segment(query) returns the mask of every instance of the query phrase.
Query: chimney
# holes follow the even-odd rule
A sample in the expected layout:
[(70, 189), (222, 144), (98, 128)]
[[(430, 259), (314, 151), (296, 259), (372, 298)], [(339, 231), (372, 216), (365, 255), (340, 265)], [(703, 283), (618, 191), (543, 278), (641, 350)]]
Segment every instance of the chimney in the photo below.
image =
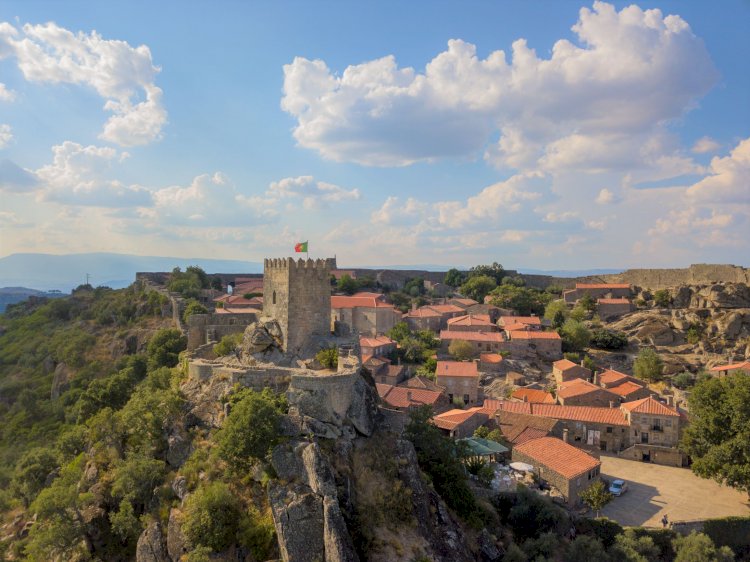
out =
[(609, 401), (609, 408), (615, 408), (615, 402), (613, 401)]
[(563, 442), (568, 443), (569, 441), (569, 430), (566, 428), (563, 429), (563, 434), (562, 438)]
[(583, 358), (580, 362), (580, 366), (583, 367), (584, 367), (584, 362)]
[(526, 394), (525, 393), (523, 397), (523, 401), (524, 403), (528, 402), (528, 395)]
[(412, 401), (412, 393), (411, 391), (407, 391), (406, 396), (407, 394), (407, 402), (410, 404)]
[(593, 384), (599, 386), (599, 373), (595, 370), (592, 378)]
[(417, 305), (415, 301), (411, 303), (413, 304), (412, 305), (411, 310), (413, 311), (417, 310)]

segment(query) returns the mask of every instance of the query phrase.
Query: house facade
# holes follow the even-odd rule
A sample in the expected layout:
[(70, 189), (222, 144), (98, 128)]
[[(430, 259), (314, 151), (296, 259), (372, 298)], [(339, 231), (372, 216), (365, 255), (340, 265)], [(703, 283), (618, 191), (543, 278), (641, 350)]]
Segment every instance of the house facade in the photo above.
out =
[(436, 381), (439, 386), (443, 387), (451, 403), (456, 399), (461, 400), (466, 406), (474, 406), (482, 401), (479, 395), (479, 376), (477, 362), (438, 361), (436, 371)]

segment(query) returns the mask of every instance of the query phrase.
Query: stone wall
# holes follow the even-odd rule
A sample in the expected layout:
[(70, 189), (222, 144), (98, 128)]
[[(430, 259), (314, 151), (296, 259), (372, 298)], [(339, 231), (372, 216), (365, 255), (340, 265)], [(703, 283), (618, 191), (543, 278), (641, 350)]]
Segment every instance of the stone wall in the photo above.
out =
[(188, 351), (192, 351), (212, 341), (219, 342), (223, 336), (244, 332), (247, 326), (258, 320), (257, 314), (251, 313), (246, 313), (224, 314), (206, 313), (208, 314), (197, 314), (191, 315), (188, 319)]
[(578, 279), (582, 282), (626, 283), (648, 289), (655, 290), (683, 285), (692, 285), (709, 284), (717, 282), (730, 282), (750, 284), (750, 270), (742, 267), (726, 264), (694, 264), (687, 268), (677, 269), (630, 269), (618, 274), (611, 274)]

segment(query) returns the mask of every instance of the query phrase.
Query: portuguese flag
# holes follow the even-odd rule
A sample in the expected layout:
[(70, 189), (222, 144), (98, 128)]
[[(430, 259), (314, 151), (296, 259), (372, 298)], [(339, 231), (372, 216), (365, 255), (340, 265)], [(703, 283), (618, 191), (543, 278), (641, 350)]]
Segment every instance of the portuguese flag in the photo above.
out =
[(308, 241), (304, 241), (306, 242), (300, 242), (296, 244), (295, 245), (294, 249), (296, 253), (300, 253), (303, 252), (307, 253), (308, 251)]

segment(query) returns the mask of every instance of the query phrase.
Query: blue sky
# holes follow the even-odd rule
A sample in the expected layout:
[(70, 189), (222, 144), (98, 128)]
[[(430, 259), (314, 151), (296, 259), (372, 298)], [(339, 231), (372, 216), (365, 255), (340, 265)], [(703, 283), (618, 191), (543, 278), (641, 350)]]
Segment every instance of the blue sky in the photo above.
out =
[(337, 255), (341, 265), (422, 263), (464, 265), (495, 261), (514, 268), (670, 267), (702, 262), (750, 263), (750, 4), (744, 2), (581, 3), (577, 2), (129, 2), (4, 2), (0, 6), (0, 164), (0, 255), (21, 252), (61, 253), (94, 251), (257, 260), (265, 256), (290, 254), (295, 241), (309, 240), (313, 256)]

